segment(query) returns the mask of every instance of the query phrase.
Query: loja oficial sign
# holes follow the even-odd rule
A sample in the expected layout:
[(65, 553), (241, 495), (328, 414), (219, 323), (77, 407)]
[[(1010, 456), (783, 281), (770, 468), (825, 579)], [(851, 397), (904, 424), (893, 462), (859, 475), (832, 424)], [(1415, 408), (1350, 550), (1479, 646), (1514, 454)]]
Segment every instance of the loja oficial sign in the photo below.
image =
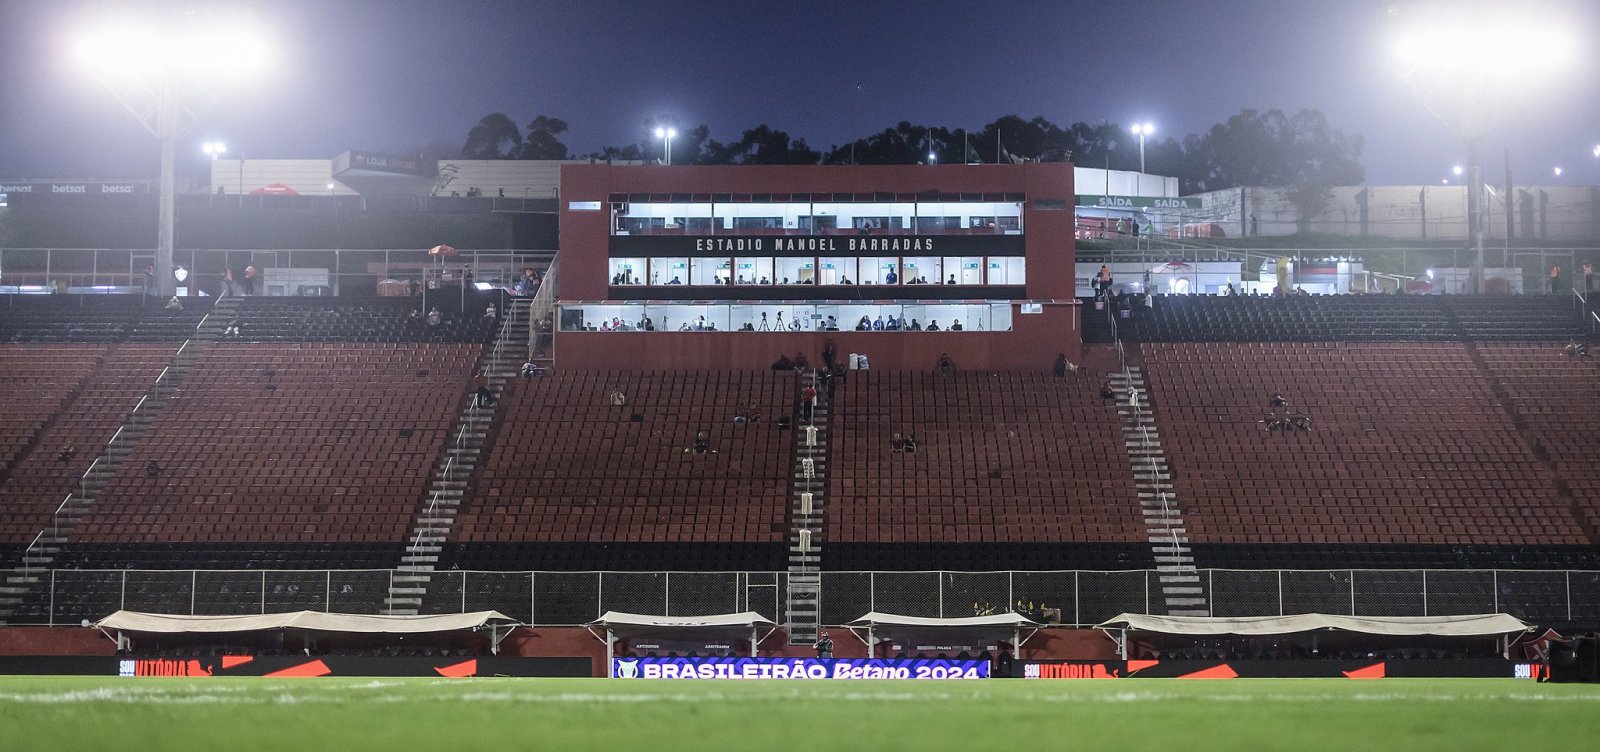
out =
[(697, 657), (630, 657), (612, 659), (611, 677), (623, 679), (797, 679), (806, 680), (853, 679), (981, 679), (990, 677), (989, 661), (946, 659), (860, 659)]

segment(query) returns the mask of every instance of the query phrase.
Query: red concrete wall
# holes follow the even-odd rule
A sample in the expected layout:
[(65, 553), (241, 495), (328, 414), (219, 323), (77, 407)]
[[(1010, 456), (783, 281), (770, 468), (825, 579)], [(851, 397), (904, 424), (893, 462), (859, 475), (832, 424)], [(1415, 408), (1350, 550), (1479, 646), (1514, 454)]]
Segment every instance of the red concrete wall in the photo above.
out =
[(115, 656), (116, 643), (97, 630), (79, 627), (0, 627), (0, 656)]
[(1102, 631), (1090, 629), (1042, 629), (1024, 642), (1019, 658), (1033, 660), (1113, 660), (1118, 658), (1115, 643)]
[[(711, 166), (567, 165), (562, 168), (560, 234), (561, 264), (559, 297), (563, 300), (608, 300), (609, 199), (612, 194), (811, 193), (1019, 193), (1025, 196), (1023, 219), (1028, 295), (1031, 300), (1074, 301), (1074, 193), (1072, 165), (1065, 163), (1013, 165), (787, 166)], [(1077, 362), (1081, 339), (1075, 306), (1047, 306), (1045, 315), (1014, 316), (1014, 332), (890, 335), (855, 342), (851, 333), (833, 333), (841, 353), (866, 352), (875, 368), (911, 369), (930, 368), (941, 352), (948, 352), (960, 367), (1009, 369), (1047, 369), (1058, 352)], [(704, 369), (763, 367), (781, 352), (818, 352), (824, 335), (795, 333), (570, 333), (556, 335), (556, 357), (561, 367)], [(572, 211), (572, 202), (600, 202), (600, 211)], [(1036, 209), (1038, 200), (1060, 202), (1061, 209)]]
[[(721, 193), (779, 194), (792, 193), (923, 193), (1023, 193), (1027, 199), (1023, 215), (1028, 295), (1035, 299), (1071, 299), (1074, 295), (1074, 205), (1073, 166), (1068, 163), (1013, 165), (767, 166), (717, 166), (563, 165), (561, 173), (560, 247), (561, 251), (560, 295), (562, 299), (601, 300), (608, 298), (609, 195), (616, 193), (698, 194)], [(601, 211), (571, 211), (573, 201), (600, 201)], [(1061, 209), (1036, 210), (1035, 200), (1061, 201)]]
[(841, 362), (851, 353), (867, 354), (871, 368), (882, 370), (932, 370), (941, 354), (948, 354), (959, 369), (1050, 370), (1057, 354), (1064, 354), (1073, 362), (1079, 362), (1082, 344), (1077, 303), (1046, 305), (1042, 314), (1013, 316), (1013, 331), (1005, 332), (690, 332), (560, 332), (554, 337), (554, 356), (562, 368), (700, 370), (765, 369), (782, 354), (804, 353), (812, 365), (820, 365), (824, 340), (833, 339)]

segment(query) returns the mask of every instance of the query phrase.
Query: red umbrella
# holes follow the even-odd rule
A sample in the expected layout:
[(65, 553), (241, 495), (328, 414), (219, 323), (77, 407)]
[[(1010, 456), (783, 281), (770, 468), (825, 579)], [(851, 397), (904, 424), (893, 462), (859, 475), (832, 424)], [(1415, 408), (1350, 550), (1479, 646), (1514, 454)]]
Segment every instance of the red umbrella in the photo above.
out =
[(299, 195), (297, 191), (290, 187), (282, 183), (274, 183), (251, 191), (251, 195), (269, 195), (292, 196)]
[(448, 245), (441, 244), (430, 248), (427, 252), (432, 256), (440, 257), (443, 256), (453, 256), (458, 254), (457, 249)]

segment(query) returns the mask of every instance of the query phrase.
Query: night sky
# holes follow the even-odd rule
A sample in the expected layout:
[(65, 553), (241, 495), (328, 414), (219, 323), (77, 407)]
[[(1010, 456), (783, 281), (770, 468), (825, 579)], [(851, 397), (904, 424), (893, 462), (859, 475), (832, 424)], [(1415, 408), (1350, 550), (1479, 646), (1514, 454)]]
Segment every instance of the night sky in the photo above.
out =
[[(561, 117), (572, 127), (563, 140), (577, 154), (638, 140), (649, 116), (710, 125), (712, 138), (729, 142), (762, 121), (824, 149), (902, 121), (975, 129), (1003, 114), (1041, 115), (1057, 123), (1154, 121), (1162, 138), (1200, 131), (1242, 109), (1320, 107), (1336, 127), (1363, 136), (1370, 183), (1436, 183), (1465, 158), (1460, 140), (1399, 79), (1385, 55), (1386, 3), (1366, 0), (1009, 2), (654, 1), (370, 0), (277, 0), (238, 3), (262, 19), (282, 55), (268, 80), (237, 88), (179, 148), (184, 173), (201, 173), (200, 142), (218, 138), (247, 158), (327, 158), (347, 149), (411, 152), (440, 140), (456, 148), (483, 114), (501, 110), (523, 125), (540, 113)], [(154, 176), (157, 150), (154, 141), (70, 58), (72, 31), (105, 2), (0, 0), (0, 177)], [(1600, 3), (1570, 0), (1556, 12), (1584, 43), (1579, 61), (1559, 71), (1529, 60), (1507, 61), (1522, 80), (1500, 93), (1487, 144), (1491, 176), (1498, 180), (1503, 150), (1509, 144), (1519, 182), (1600, 184), (1600, 161), (1589, 153), (1600, 140), (1600, 40)]]

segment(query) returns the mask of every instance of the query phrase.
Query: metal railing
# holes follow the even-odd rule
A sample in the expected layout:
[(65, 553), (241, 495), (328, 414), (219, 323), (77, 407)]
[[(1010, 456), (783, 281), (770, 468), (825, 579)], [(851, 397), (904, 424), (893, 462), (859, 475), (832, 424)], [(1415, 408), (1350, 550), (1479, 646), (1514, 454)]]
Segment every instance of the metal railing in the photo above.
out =
[[(1213, 615), (1226, 617), (1267, 616), (1313, 612), (1360, 616), (1431, 616), (1505, 612), (1531, 623), (1590, 630), (1600, 625), (1600, 570), (1259, 570), (1195, 569)], [(7, 621), (12, 624), (74, 625), (122, 610), (201, 615), (256, 614), (306, 609), (369, 614), (383, 613), (386, 604), (395, 570), (53, 570), (37, 573), (43, 582)], [(434, 571), (419, 611), (424, 615), (496, 609), (526, 624), (572, 627), (592, 620), (607, 611), (689, 616), (752, 610), (784, 624), (786, 572), (664, 572)], [(1016, 602), (1059, 611), (1062, 625), (1092, 626), (1122, 613), (1165, 613), (1158, 570), (1102, 571), (1098, 570), (967, 572), (821, 572), (821, 623), (838, 625), (871, 611), (928, 617), (965, 617), (984, 607), (1003, 609)]]

